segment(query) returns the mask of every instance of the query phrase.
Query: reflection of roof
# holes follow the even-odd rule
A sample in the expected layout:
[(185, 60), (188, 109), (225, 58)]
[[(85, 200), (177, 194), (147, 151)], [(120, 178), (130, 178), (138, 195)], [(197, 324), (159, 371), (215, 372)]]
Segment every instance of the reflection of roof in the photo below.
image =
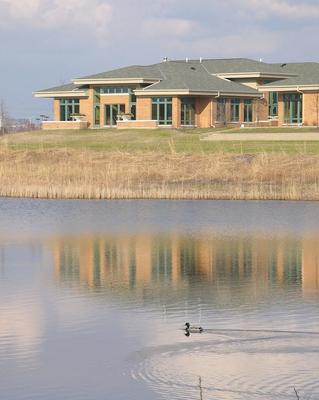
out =
[(283, 64), (280, 68), (288, 73), (294, 73), (296, 76), (267, 84), (265, 87), (280, 86), (287, 86), (310, 85), (319, 85), (319, 63), (313, 62), (307, 62), (305, 63), (293, 63)]

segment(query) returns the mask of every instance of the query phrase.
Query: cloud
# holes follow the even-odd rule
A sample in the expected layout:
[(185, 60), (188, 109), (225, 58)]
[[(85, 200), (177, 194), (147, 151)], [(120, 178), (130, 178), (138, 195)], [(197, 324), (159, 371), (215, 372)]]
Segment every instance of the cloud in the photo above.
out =
[(68, 30), (76, 30), (78, 33), (87, 35), (94, 34), (97, 36), (105, 35), (108, 31), (108, 26), (112, 18), (113, 7), (108, 3), (102, 0), (32, 0), (0, 0), (0, 11), (2, 15), (0, 22), (0, 28), (9, 29), (15, 29), (28, 28), (34, 30), (56, 30), (62, 28)]
[(166, 36), (173, 37), (183, 37), (188, 34), (191, 33), (196, 26), (196, 23), (193, 21), (188, 19), (172, 18), (151, 18), (143, 23), (143, 32), (150, 36), (156, 36), (161, 37)]
[(319, 18), (319, 4), (305, 1), (281, 0), (268, 0), (265, 6), (261, 6), (260, 0), (243, 0), (243, 4), (247, 9), (248, 11), (252, 11), (260, 17), (269, 17), (276, 18), (278, 17), (291, 19), (302, 18)]

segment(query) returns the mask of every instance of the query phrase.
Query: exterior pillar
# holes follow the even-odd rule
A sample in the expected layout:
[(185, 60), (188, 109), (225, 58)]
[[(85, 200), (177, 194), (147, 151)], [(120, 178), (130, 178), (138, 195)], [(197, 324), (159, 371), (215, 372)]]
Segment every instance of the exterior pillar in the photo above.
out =
[(136, 119), (139, 120), (152, 120), (152, 99), (148, 97), (137, 97), (136, 100)]
[(181, 124), (181, 99), (177, 97), (173, 97), (172, 100), (172, 127), (175, 128), (180, 128)]
[(54, 117), (54, 121), (60, 121), (61, 117), (60, 116), (60, 100), (58, 99), (54, 99), (53, 109)]
[(210, 97), (202, 96), (204, 97), (200, 97), (196, 98), (196, 103), (195, 107), (196, 111), (196, 123), (197, 127), (202, 128), (207, 128), (211, 127), (212, 109), (212, 98)]
[(279, 93), (278, 100), (278, 125), (280, 126), (284, 124), (284, 106), (283, 93)]

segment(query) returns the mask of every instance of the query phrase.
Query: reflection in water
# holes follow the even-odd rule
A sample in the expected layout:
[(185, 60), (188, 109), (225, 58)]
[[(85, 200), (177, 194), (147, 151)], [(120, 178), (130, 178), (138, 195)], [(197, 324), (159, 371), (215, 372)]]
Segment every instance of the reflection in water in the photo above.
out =
[[(216, 238), (211, 236), (193, 237), (181, 236), (143, 236), (111, 237), (91, 237), (56, 240), (53, 245), (56, 278), (61, 281), (84, 284), (93, 289), (119, 285), (137, 292), (161, 283), (174, 287), (192, 283), (197, 279), (208, 284), (212, 287), (223, 285), (232, 288), (236, 285), (261, 297), (267, 288), (276, 287), (299, 288), (305, 293), (319, 293), (319, 240), (284, 238), (273, 239), (249, 237), (243, 238)], [(258, 292), (254, 291), (258, 287)]]
[[(204, 399), (238, 400), (289, 399), (294, 398), (293, 386), (297, 388), (302, 399), (319, 399), (319, 384), (317, 376), (319, 365), (319, 324), (319, 236), (313, 233), (308, 236), (299, 233), (307, 231), (300, 216), (298, 226), (291, 225), (286, 233), (270, 232), (257, 234), (239, 218), (236, 233), (231, 234), (229, 221), (223, 225), (223, 217), (219, 218), (220, 231), (198, 227), (194, 230), (179, 228), (174, 220), (167, 231), (162, 229), (163, 214), (177, 215), (177, 203), (161, 203), (153, 207), (161, 211), (152, 222), (152, 229), (133, 229), (132, 224), (125, 230), (125, 218), (133, 221), (137, 205), (131, 204), (122, 217), (121, 234), (109, 224), (104, 231), (103, 226), (111, 217), (93, 203), (88, 203), (90, 224), (99, 226), (99, 232), (89, 234), (82, 222), (78, 203), (51, 203), (44, 204), (40, 214), (37, 205), (30, 205), (29, 220), (35, 221), (34, 232), (41, 232), (41, 218), (49, 214), (50, 221), (64, 221), (68, 214), (64, 209), (70, 207), (77, 222), (76, 229), (60, 230), (58, 223), (50, 235), (47, 224), (42, 237), (26, 234), (31, 224), (23, 224), (24, 233), (11, 243), (12, 239), (0, 240), (0, 383), (2, 397), (8, 400), (39, 399), (94, 400), (153, 399), (199, 399), (198, 376), (202, 377), (202, 394)], [(204, 332), (185, 337), (183, 327), (186, 321), (204, 326)], [(185, 210), (181, 218), (189, 228), (192, 224), (192, 214), (184, 204)], [(205, 204), (211, 221), (215, 220), (214, 204)], [(10, 213), (25, 216), (25, 211), (18, 208)], [(202, 210), (202, 204), (189, 203), (189, 207)], [(112, 216), (117, 209), (116, 203), (111, 203)], [(281, 215), (283, 209), (281, 203), (275, 215)], [(270, 207), (267, 202), (267, 216), (271, 219)], [(299, 210), (299, 215), (303, 215), (299, 205), (290, 205)]]

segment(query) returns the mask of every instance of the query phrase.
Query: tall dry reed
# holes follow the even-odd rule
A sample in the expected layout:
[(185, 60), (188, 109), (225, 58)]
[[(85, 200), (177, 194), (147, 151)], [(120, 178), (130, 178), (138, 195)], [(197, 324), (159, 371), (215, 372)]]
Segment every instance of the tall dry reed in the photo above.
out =
[(101, 152), (74, 150), (57, 150), (17, 151), (2, 149), (0, 153), (0, 196), (48, 198), (125, 199), (143, 198), (156, 199), (276, 199), (299, 200), (319, 200), (319, 157), (307, 154), (293, 155), (282, 153), (264, 153), (255, 155), (222, 153), (218, 154), (197, 154), (191, 155), (174, 153), (170, 154), (151, 153), (143, 154), (136, 154), (120, 152)]

